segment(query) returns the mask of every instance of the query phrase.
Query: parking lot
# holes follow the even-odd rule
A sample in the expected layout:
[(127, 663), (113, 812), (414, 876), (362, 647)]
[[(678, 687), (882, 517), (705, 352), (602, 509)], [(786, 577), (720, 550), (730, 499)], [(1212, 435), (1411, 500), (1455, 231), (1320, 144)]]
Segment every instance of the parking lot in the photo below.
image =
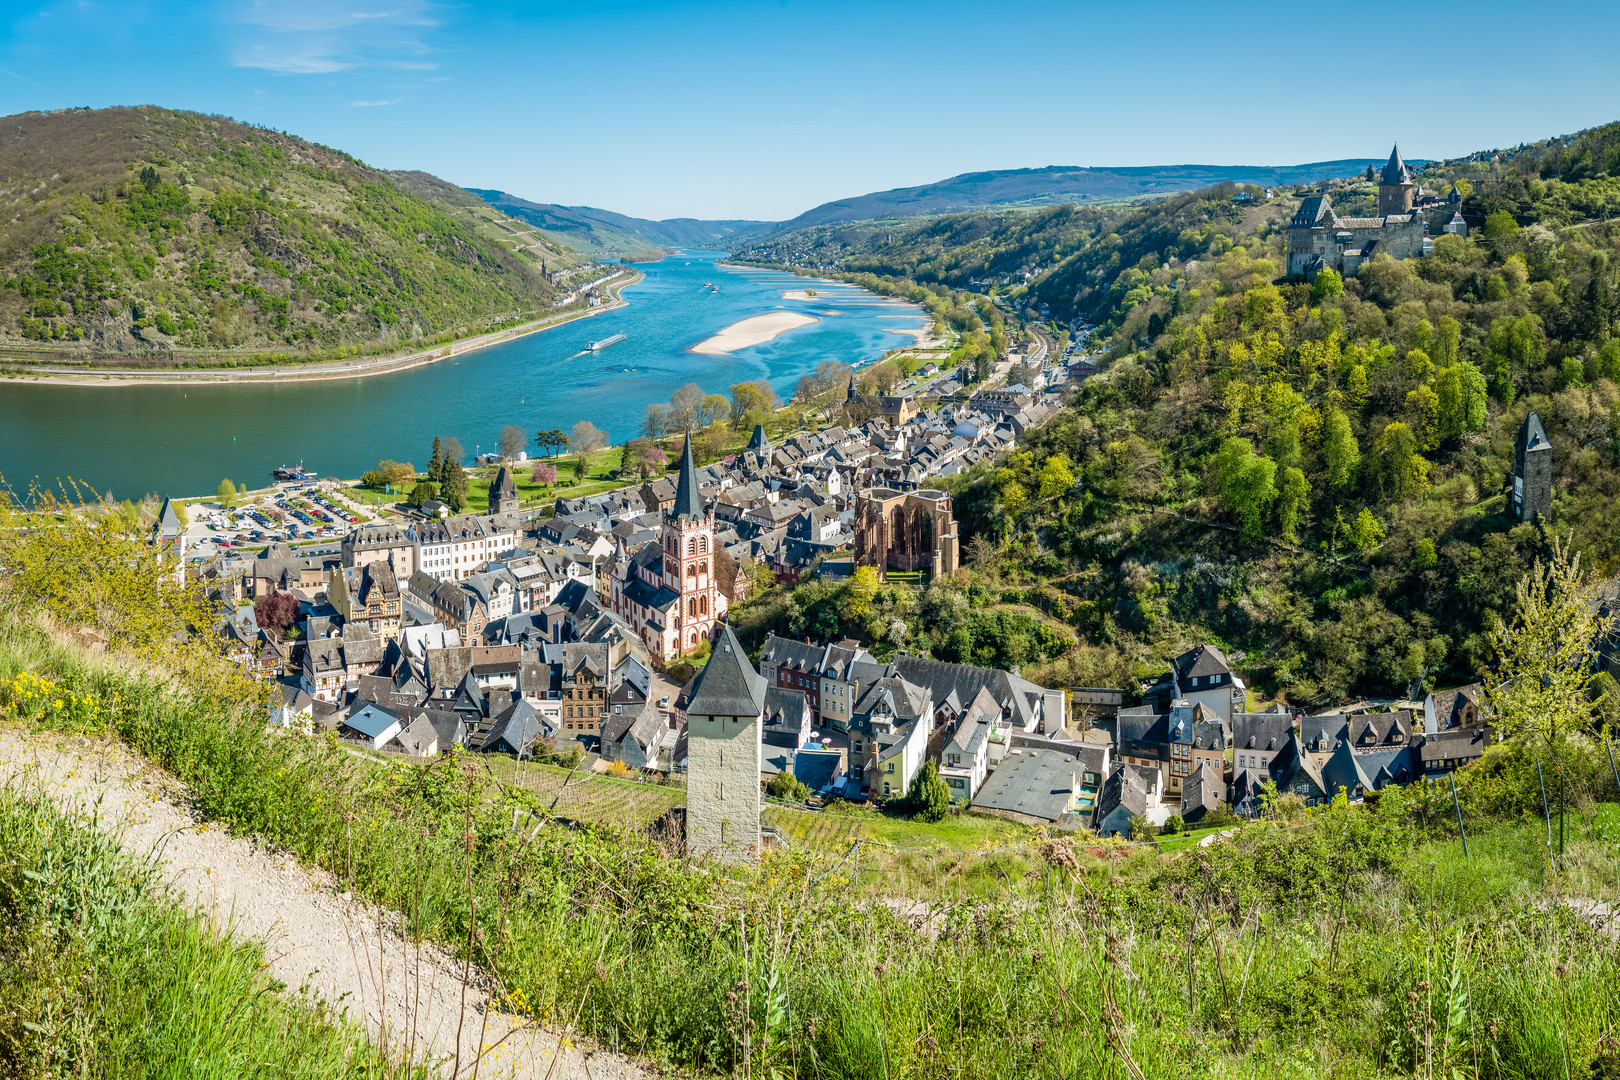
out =
[(188, 505), (188, 543), (194, 554), (206, 555), (221, 551), (261, 548), (274, 542), (303, 544), (337, 539), (371, 517), (321, 489), (319, 483), (281, 483), (229, 511), (213, 500)]

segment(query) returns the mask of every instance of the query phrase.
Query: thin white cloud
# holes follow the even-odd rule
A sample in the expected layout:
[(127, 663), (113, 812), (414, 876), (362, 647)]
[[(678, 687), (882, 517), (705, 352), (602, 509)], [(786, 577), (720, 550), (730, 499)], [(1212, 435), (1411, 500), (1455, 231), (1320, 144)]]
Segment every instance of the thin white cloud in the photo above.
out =
[(377, 100), (368, 101), (364, 100), (358, 100), (350, 102), (350, 107), (362, 108), (381, 107), (389, 106), (397, 104), (405, 99), (396, 97), (391, 99)]
[(412, 0), (392, 10), (356, 11), (334, 6), (327, 0), (254, 0), (237, 10), (232, 58), (233, 65), (287, 75), (317, 75), (371, 68), (435, 70), (437, 65), (422, 58), (436, 51), (427, 37), (439, 24), (432, 16), (430, 0)]

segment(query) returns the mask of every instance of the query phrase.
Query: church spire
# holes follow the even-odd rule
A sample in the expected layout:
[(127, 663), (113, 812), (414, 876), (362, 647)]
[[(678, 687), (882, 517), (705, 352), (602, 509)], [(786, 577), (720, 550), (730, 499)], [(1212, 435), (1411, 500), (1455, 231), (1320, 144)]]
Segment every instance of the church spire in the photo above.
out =
[(676, 499), (671, 512), (675, 518), (703, 519), (705, 515), (696, 477), (689, 431), (686, 435), (677, 485)]

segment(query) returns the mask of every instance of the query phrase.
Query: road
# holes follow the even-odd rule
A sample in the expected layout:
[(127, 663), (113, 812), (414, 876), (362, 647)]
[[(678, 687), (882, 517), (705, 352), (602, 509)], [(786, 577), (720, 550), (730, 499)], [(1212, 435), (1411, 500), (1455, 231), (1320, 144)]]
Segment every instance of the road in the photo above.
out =
[(563, 312), (507, 329), (439, 345), (405, 354), (354, 360), (248, 368), (143, 370), (35, 364), (25, 359), (8, 357), (3, 359), (27, 365), (25, 378), (38, 376), (99, 377), (106, 375), (133, 382), (284, 381), (358, 377), (403, 370), (455, 356), (579, 319), (591, 317), (625, 305), (617, 291), (635, 282), (633, 278), (612, 286), (612, 299), (599, 307), (587, 310)]

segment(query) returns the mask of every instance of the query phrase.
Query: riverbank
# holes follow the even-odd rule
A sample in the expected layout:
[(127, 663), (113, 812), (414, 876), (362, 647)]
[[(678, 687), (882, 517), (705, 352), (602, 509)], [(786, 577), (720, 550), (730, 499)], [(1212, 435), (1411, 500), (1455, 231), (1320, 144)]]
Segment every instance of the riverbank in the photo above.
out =
[[(645, 279), (644, 273), (633, 269), (629, 279), (607, 285), (608, 301), (596, 308), (560, 313), (514, 327), (399, 355), (343, 361), (326, 361), (297, 366), (272, 366), (184, 371), (174, 369), (145, 371), (116, 368), (82, 368), (50, 365), (0, 374), (0, 384), (17, 382), (106, 387), (152, 385), (310, 382), (360, 378), (395, 373), (462, 356), (475, 351), (619, 309), (627, 304), (621, 292)], [(13, 359), (0, 357), (0, 363), (27, 363)]]

